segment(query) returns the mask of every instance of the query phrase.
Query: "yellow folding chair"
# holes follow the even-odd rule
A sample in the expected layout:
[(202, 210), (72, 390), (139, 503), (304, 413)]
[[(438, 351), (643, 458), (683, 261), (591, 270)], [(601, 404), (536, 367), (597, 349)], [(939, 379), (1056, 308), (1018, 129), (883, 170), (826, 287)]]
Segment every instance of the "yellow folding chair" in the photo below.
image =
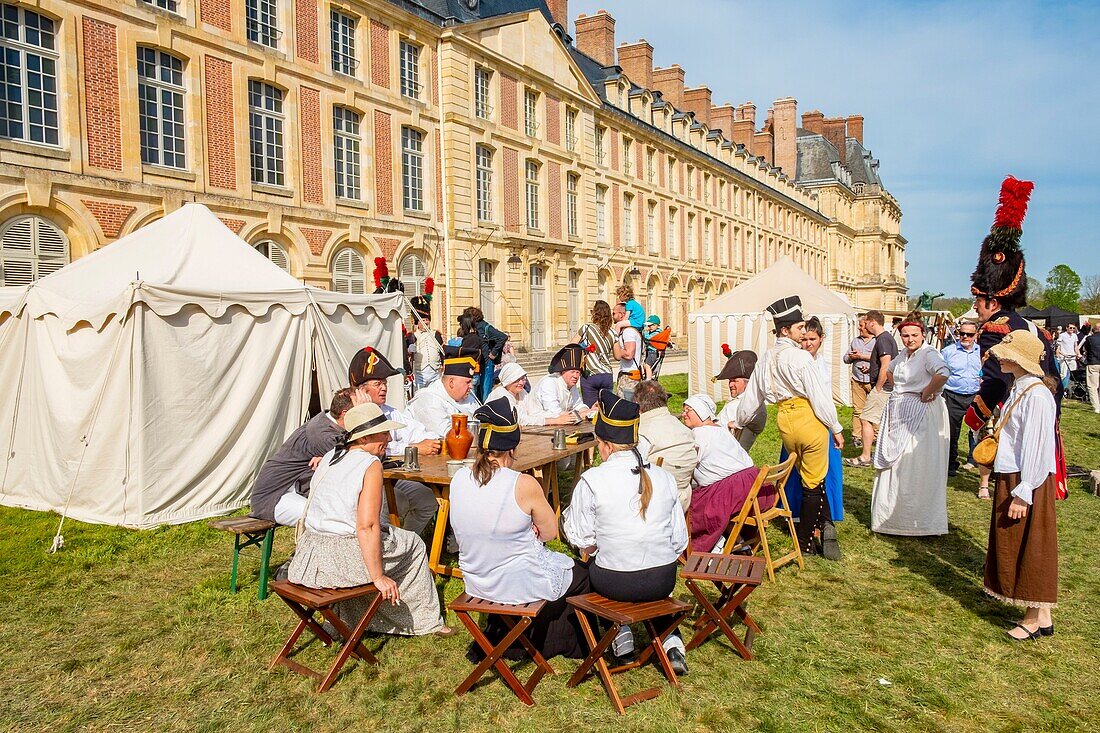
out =
[[(762, 549), (769, 579), (774, 583), (774, 569), (796, 560), (800, 569), (804, 568), (804, 562), (798, 542), (792, 514), (785, 495), (785, 485), (794, 467), (797, 456), (793, 455), (784, 462), (774, 466), (762, 466), (756, 479), (739, 513), (732, 521), (723, 553), (728, 555), (733, 548), (748, 545), (754, 555)], [(793, 545), (793, 551), (773, 560), (766, 533), (767, 524), (775, 518), (786, 518)], [(774, 484), (777, 494), (775, 505), (767, 510), (761, 510), (758, 494), (766, 484)], [(752, 540), (742, 540), (741, 535), (745, 527), (755, 527), (756, 535)]]

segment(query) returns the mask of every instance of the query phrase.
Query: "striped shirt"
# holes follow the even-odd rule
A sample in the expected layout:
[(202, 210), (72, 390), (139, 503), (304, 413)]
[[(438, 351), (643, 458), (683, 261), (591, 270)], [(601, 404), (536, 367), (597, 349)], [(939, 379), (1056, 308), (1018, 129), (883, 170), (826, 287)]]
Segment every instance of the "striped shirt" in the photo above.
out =
[(586, 364), (590, 374), (612, 374), (611, 361), (613, 357), (613, 346), (614, 338), (610, 330), (602, 331), (593, 324), (584, 324), (580, 330), (580, 334), (586, 345), (594, 345), (595, 349), (590, 351), (586, 348), (587, 359)]

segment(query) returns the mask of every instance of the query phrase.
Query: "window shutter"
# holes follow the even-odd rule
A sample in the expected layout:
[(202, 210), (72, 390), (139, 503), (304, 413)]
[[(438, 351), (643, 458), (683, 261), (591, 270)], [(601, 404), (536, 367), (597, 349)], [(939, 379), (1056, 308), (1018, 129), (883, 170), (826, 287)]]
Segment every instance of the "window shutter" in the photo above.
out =
[(8, 286), (23, 286), (59, 270), (69, 262), (68, 243), (63, 233), (46, 219), (34, 216), (25, 216), (16, 219), (3, 229), (3, 235), (0, 239), (0, 284)]
[(353, 249), (345, 248), (338, 253), (334, 260), (333, 269), (333, 290), (337, 292), (359, 295), (365, 294), (365, 268), (363, 260)]

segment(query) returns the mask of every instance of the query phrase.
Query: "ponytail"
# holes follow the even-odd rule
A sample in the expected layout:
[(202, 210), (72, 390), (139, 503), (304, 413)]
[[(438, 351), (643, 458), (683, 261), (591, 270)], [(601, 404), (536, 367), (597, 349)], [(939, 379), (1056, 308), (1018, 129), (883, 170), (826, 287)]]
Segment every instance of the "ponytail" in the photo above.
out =
[(480, 486), (484, 486), (492, 479), (499, 467), (498, 459), (508, 452), (500, 451), (483, 450), (479, 449), (473, 466), (471, 470), (476, 483)]
[(637, 466), (631, 469), (632, 473), (639, 476), (640, 517), (645, 520), (647, 510), (653, 494), (653, 486), (646, 469), (650, 467), (649, 463), (645, 462), (637, 448), (637, 443), (625, 444), (613, 443), (609, 441), (604, 441), (611, 449), (611, 453), (631, 450), (637, 462)]

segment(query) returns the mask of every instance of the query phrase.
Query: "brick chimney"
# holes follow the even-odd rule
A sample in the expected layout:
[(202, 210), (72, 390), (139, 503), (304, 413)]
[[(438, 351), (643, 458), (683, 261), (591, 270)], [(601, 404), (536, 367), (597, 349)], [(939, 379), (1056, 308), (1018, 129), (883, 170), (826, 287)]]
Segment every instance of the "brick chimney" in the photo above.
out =
[(587, 16), (583, 13), (578, 16), (575, 22), (575, 42), (576, 48), (598, 62), (602, 66), (606, 67), (615, 65), (615, 19), (604, 10), (599, 10), (595, 15)]
[(661, 92), (664, 101), (671, 103), (677, 110), (684, 110), (684, 89), (685, 71), (678, 65), (674, 64), (669, 67), (654, 69), (652, 75), (652, 89)]
[(774, 164), (773, 142), (773, 136), (771, 132), (758, 132), (754, 134), (751, 149), (753, 154), (759, 157), (763, 157), (766, 162), (770, 164)]
[(617, 50), (618, 58), (618, 64), (629, 79), (637, 85), (646, 89), (653, 89), (653, 48), (644, 38), (635, 43), (625, 43), (620, 45)]
[(772, 131), (774, 138), (774, 151), (775, 165), (780, 168), (791, 178), (796, 177), (797, 161), (797, 101), (790, 96), (774, 101)]
[(853, 138), (862, 146), (864, 138), (864, 117), (861, 115), (852, 115), (847, 118), (847, 136)]
[(700, 86), (684, 90), (683, 99), (684, 110), (695, 114), (695, 121), (705, 124), (709, 127), (711, 123), (710, 116), (712, 93), (708, 87), (704, 86)]
[(839, 161), (843, 166), (846, 162), (846, 119), (842, 117), (840, 118), (829, 118), (824, 120), (824, 128), (823, 135), (838, 150), (839, 156)]
[(802, 114), (802, 127), (808, 131), (815, 134), (824, 134), (824, 115), (819, 111), (813, 110)]
[(736, 118), (733, 124), (733, 128), (731, 133), (733, 142), (743, 145), (753, 154), (753, 139), (755, 131), (755, 106), (750, 102), (739, 105), (736, 109)]
[(728, 103), (724, 105), (712, 107), (710, 113), (710, 124), (713, 129), (721, 130), (726, 140), (733, 141), (733, 127), (735, 119), (735, 110), (733, 106)]
[(568, 0), (547, 0), (547, 6), (550, 12), (553, 22), (562, 26), (568, 34), (568, 21)]

